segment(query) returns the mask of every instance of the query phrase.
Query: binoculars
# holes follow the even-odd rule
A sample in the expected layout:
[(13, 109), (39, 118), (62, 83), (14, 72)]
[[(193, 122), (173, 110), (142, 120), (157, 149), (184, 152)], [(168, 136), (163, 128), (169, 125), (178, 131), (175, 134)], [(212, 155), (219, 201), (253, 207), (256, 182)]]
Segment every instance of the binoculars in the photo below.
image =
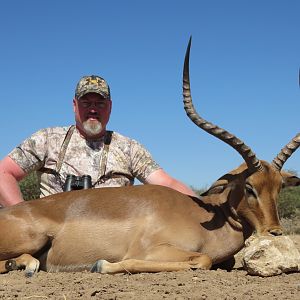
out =
[(91, 176), (89, 175), (76, 176), (71, 174), (68, 174), (66, 178), (66, 179), (63, 190), (64, 192), (69, 191), (75, 190), (86, 189), (92, 188), (92, 183)]

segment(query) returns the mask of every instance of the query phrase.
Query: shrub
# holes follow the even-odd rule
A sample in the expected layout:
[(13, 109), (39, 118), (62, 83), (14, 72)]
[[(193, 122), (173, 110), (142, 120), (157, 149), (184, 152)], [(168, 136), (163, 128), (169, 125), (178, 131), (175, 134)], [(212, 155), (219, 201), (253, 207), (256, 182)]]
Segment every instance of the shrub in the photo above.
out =
[(279, 195), (278, 203), (278, 207), (279, 217), (282, 218), (288, 218), (286, 219), (292, 218), (296, 216), (300, 210), (300, 187), (293, 187), (289, 188), (286, 188), (281, 191)]
[(19, 183), (20, 189), (24, 200), (28, 200), (35, 199), (39, 198), (40, 194), (40, 192), (37, 175), (36, 172), (33, 172), (28, 175), (22, 180)]
[(197, 194), (195, 195), (201, 196), (201, 194), (205, 192), (207, 189), (208, 188), (202, 188), (198, 189), (192, 186), (191, 185), (191, 189)]

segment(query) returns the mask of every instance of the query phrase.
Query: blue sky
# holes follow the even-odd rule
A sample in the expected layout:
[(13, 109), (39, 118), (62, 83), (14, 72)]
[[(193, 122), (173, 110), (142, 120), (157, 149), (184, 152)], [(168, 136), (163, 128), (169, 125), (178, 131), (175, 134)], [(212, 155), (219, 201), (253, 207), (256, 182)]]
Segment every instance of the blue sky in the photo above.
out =
[[(182, 70), (185, 51), (189, 36), (193, 36), (190, 65), (191, 85), (194, 104), (198, 112), (206, 119), (233, 133), (250, 146), (260, 159), (271, 161), (288, 141), (299, 132), (300, 93), (298, 83), (298, 72), (300, 65), (300, 0), (255, 0), (249, 1), (226, 0), (195, 1), (160, 0), (60, 1), (21, 0), (3, 2), (1, 6), (0, 31), (1, 35), (0, 62), (1, 113), (0, 124), (0, 159), (31, 134), (41, 128), (73, 124), (72, 100), (76, 83), (82, 75), (97, 74), (107, 79), (111, 88), (113, 107), (109, 128), (138, 140), (148, 149), (159, 164), (169, 173), (189, 185), (200, 188), (209, 185), (220, 176), (243, 162), (238, 153), (227, 145), (199, 129), (186, 117), (182, 102)], [(300, 171), (300, 149), (287, 162), (283, 168)]]

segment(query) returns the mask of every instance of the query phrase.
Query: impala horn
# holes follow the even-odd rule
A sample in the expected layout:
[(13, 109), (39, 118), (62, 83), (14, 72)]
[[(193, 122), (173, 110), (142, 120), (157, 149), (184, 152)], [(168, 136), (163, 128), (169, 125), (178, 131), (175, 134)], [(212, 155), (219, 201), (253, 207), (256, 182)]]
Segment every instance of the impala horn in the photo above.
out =
[(298, 133), (280, 152), (272, 162), (272, 164), (276, 169), (280, 171), (287, 160), (297, 149), (300, 145), (300, 133)]
[(205, 120), (199, 116), (194, 107), (192, 101), (190, 84), (189, 67), (189, 62), (191, 42), (191, 37), (190, 37), (185, 56), (184, 66), (183, 73), (183, 96), (184, 108), (188, 117), (190, 118), (192, 122), (205, 131), (223, 141), (232, 147), (242, 156), (246, 163), (249, 171), (252, 173), (263, 170), (263, 167), (261, 163), (256, 157), (256, 156), (248, 146), (234, 135), (223, 129)]

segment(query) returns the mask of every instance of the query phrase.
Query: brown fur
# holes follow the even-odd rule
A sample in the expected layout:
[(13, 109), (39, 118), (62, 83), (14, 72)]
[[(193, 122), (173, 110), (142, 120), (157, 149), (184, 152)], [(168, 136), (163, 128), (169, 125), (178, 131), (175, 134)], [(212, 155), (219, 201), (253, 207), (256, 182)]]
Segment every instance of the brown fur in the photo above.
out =
[(57, 194), (38, 200), (29, 201), (0, 210), (0, 273), (26, 266), (26, 275), (31, 276), (39, 267), (38, 263), (32, 256), (40, 260), (42, 269), (48, 271), (74, 271), (89, 270), (98, 261), (94, 270), (104, 273), (129, 272), (151, 272), (197, 268), (209, 268), (214, 264), (229, 260), (243, 247), (245, 239), (255, 230), (259, 234), (281, 234), (276, 205), (277, 198), (282, 182), (282, 175), (267, 162), (263, 162), (264, 171), (248, 175), (245, 164), (219, 179), (201, 199), (193, 198), (166, 187), (153, 185), (83, 190)]

